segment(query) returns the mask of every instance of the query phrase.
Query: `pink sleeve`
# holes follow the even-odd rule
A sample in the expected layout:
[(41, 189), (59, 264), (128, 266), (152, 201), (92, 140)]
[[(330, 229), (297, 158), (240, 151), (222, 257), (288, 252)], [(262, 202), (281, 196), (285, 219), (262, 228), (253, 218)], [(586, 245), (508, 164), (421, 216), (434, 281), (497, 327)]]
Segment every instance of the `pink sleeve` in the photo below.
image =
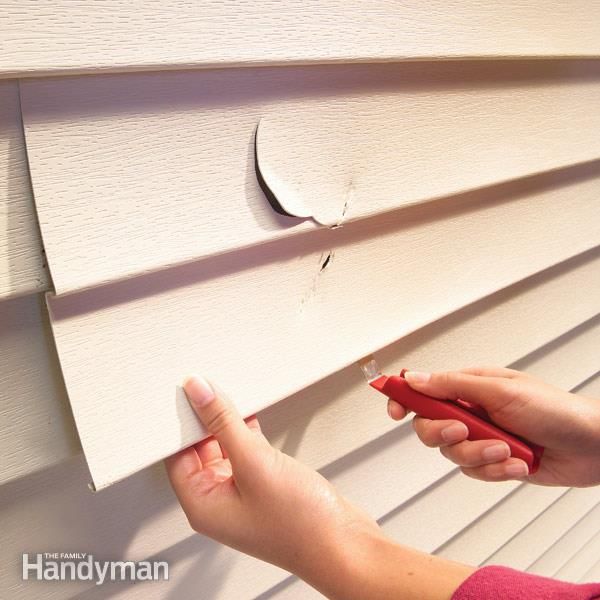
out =
[(600, 598), (600, 583), (595, 583), (578, 585), (538, 576), (499, 566), (487, 566), (479, 569), (466, 579), (453, 595), (451, 600), (490, 600), (494, 599), (505, 600), (590, 600)]

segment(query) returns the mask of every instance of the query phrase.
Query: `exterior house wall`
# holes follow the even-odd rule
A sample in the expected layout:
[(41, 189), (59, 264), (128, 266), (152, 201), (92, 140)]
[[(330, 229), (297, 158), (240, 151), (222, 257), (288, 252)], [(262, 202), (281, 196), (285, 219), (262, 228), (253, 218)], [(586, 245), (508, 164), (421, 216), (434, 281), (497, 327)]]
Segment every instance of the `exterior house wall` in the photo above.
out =
[[(156, 461), (203, 436), (178, 386), (189, 372), (201, 372), (217, 382), (247, 415), (258, 410), (266, 435), (277, 447), (320, 471), (399, 541), (439, 555), (478, 564), (500, 564), (575, 581), (599, 578), (600, 491), (538, 487), (512, 482), (493, 485), (469, 480), (437, 453), (418, 443), (409, 422), (391, 422), (381, 397), (367, 388), (354, 361), (373, 351), (386, 372), (402, 368), (449, 369), (480, 363), (513, 366), (560, 386), (599, 398), (600, 286), (600, 57), (597, 2), (566, 6), (548, 1), (534, 9), (517, 2), (483, 7), (479, 3), (349, 6), (347, 2), (239, 4), (235, 11), (222, 2), (182, 3), (171, 11), (152, 1), (140, 10), (106, 0), (91, 8), (54, 0), (46, 4), (10, 2), (0, 19), (7, 46), (0, 56), (0, 360), (2, 567), (0, 582), (3, 597), (64, 599), (309, 598), (319, 595), (287, 573), (192, 533)], [(22, 552), (79, 551), (114, 560), (168, 559), (171, 581), (144, 585), (21, 581)], [(316, 220), (275, 215), (254, 174), (254, 135), (259, 125), (259, 156), (270, 186), (290, 202), (307, 202)]]

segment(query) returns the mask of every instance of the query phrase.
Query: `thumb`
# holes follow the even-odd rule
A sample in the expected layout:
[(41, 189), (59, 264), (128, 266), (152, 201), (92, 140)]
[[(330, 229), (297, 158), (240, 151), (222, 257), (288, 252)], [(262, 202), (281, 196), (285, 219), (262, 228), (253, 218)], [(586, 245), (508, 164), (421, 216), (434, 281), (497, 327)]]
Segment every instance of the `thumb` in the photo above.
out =
[(498, 411), (515, 399), (515, 395), (511, 390), (514, 383), (511, 379), (503, 377), (492, 377), (476, 375), (455, 371), (432, 373), (427, 373), (415, 371), (407, 371), (404, 375), (410, 387), (420, 392), (436, 398), (454, 400), (459, 399), (477, 404), (490, 412)]
[(215, 391), (213, 387), (202, 377), (192, 376), (185, 381), (183, 387), (189, 402), (207, 431), (215, 437), (232, 462), (238, 461), (247, 453), (249, 445), (253, 444), (257, 438), (252, 433), (233, 404)]

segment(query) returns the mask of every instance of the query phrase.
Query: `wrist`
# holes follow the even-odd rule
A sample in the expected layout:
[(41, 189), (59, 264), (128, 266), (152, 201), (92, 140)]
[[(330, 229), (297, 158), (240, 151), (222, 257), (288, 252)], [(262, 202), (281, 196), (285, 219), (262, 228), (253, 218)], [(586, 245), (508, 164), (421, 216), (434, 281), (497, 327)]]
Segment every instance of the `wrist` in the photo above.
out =
[(474, 571), (472, 567), (443, 559), (398, 544), (386, 537), (375, 521), (367, 520), (360, 522), (355, 522), (340, 535), (330, 537), (329, 552), (321, 556), (318, 566), (305, 573), (296, 573), (330, 600), (387, 600), (392, 597), (414, 600), (425, 598), (432, 600), (449, 600), (457, 588)]
[(324, 547), (314, 561), (296, 574), (331, 600), (351, 600), (365, 597), (364, 582), (378, 556), (384, 553), (384, 547), (391, 543), (384, 536), (375, 520), (365, 519), (354, 520), (331, 529), (322, 536)]

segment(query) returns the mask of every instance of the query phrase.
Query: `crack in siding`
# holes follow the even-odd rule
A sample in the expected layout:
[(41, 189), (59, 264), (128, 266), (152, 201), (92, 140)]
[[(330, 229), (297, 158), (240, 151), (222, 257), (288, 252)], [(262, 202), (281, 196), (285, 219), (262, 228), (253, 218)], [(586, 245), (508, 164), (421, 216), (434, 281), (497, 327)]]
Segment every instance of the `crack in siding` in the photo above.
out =
[(320, 269), (319, 274), (329, 265), (333, 257), (333, 251), (330, 251), (327, 255), (327, 256), (323, 262)]
[(350, 204), (353, 198), (354, 192), (354, 184), (353, 177), (350, 177), (346, 193), (346, 195), (340, 218), (337, 223), (332, 226), (331, 225), (331, 229), (335, 229), (343, 226)]
[(332, 249), (328, 252), (321, 253), (318, 261), (319, 269), (312, 279), (312, 282), (308, 290), (301, 300), (301, 311), (307, 303), (314, 297), (317, 291), (318, 283), (320, 278), (326, 269), (331, 266), (333, 260), (335, 255), (335, 250)]

